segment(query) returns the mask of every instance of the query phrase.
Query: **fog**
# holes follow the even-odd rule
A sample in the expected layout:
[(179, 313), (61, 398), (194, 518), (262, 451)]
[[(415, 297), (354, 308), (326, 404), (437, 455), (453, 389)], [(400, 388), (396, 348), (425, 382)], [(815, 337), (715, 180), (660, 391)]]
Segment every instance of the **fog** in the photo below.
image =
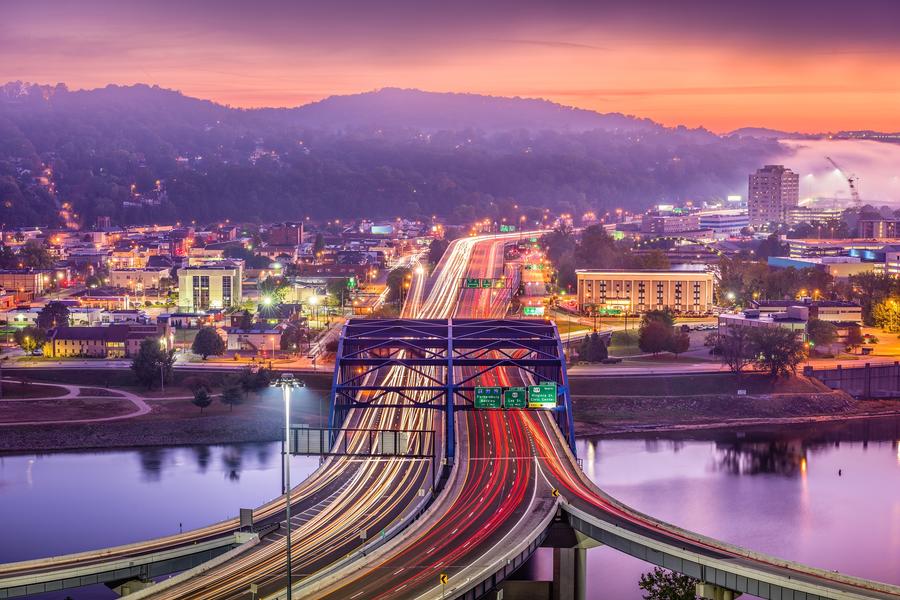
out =
[(900, 205), (900, 145), (880, 142), (858, 140), (783, 140), (782, 143), (789, 147), (793, 154), (781, 158), (785, 165), (800, 174), (800, 198), (837, 198), (840, 204), (849, 204), (850, 194), (846, 179), (827, 161), (826, 156), (830, 156), (844, 170), (859, 177), (858, 186), (863, 203), (875, 206), (887, 205)]

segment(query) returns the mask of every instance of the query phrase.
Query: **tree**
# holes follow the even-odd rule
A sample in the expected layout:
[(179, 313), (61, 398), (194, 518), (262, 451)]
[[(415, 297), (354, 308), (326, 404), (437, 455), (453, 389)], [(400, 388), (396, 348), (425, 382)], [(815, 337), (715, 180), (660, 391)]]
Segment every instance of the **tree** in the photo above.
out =
[(131, 367), (138, 381), (149, 389), (161, 378), (166, 381), (171, 380), (172, 369), (175, 359), (174, 349), (166, 350), (161, 344), (159, 338), (147, 338), (141, 342), (138, 353), (133, 360)]
[(210, 355), (220, 355), (224, 353), (225, 349), (225, 343), (214, 327), (203, 327), (197, 333), (192, 344), (192, 351), (201, 356), (204, 361)]
[(644, 313), (641, 320), (641, 327), (644, 327), (648, 323), (652, 321), (658, 321), (664, 324), (668, 328), (673, 328), (675, 324), (675, 318), (673, 313), (668, 309), (664, 309), (660, 310), (651, 310)]
[(36, 240), (28, 240), (20, 250), (19, 255), (20, 262), (27, 267), (38, 269), (48, 269), (54, 267), (54, 260), (47, 250), (41, 243)]
[(696, 585), (699, 581), (688, 576), (676, 573), (657, 567), (651, 572), (641, 575), (639, 586), (645, 592), (643, 596), (644, 600), (696, 600)]
[(720, 337), (718, 345), (719, 350), (723, 363), (729, 366), (730, 371), (739, 376), (745, 367), (753, 361), (753, 350), (748, 328), (744, 327), (734, 327)]
[(253, 318), (251, 314), (248, 310), (243, 310), (240, 315), (239, 328), (245, 330), (250, 330), (253, 326)]
[(657, 354), (668, 349), (669, 345), (669, 341), (672, 336), (672, 329), (659, 320), (652, 320), (642, 325), (640, 329), (639, 336), (638, 345), (641, 351)]
[(431, 242), (429, 249), (427, 261), (432, 265), (436, 265), (439, 262), (449, 245), (449, 242), (444, 239), (436, 239)]
[(852, 349), (860, 346), (865, 342), (861, 331), (861, 327), (856, 324), (849, 326), (846, 339), (846, 345)]
[(296, 323), (291, 323), (283, 331), (280, 340), (280, 350), (295, 353), (303, 348), (303, 344), (307, 341), (307, 332), (308, 330)]
[(837, 337), (837, 327), (832, 323), (818, 319), (810, 319), (807, 325), (807, 335), (810, 341), (816, 346), (822, 347), (831, 345)]
[(676, 358), (680, 354), (687, 351), (690, 346), (690, 335), (686, 332), (682, 331), (677, 333), (673, 332), (670, 336), (666, 349), (670, 352), (674, 354)]
[(36, 321), (36, 325), (42, 329), (47, 330), (68, 325), (70, 314), (69, 308), (64, 303), (57, 301), (51, 301), (44, 306), (38, 314)]
[(314, 238), (313, 246), (312, 250), (314, 256), (317, 262), (319, 256), (324, 250), (326, 246), (323, 234), (321, 232), (317, 232)]
[(194, 393), (191, 403), (200, 408), (202, 414), (204, 409), (210, 405), (212, 401), (212, 398), (207, 388), (203, 387), (199, 387)]
[(242, 403), (244, 399), (244, 391), (240, 384), (239, 379), (238, 381), (228, 382), (222, 390), (221, 398), (220, 399), (222, 403), (228, 405), (230, 410), (231, 411), (235, 405)]
[(411, 270), (407, 267), (399, 267), (389, 271), (387, 278), (387, 285), (389, 289), (389, 300), (393, 301), (400, 300), (403, 293), (408, 282), (408, 278), (411, 277)]
[(781, 327), (752, 328), (749, 337), (756, 365), (762, 370), (768, 371), (771, 377), (787, 375), (796, 371), (796, 367), (804, 358), (804, 346), (793, 330)]
[(871, 317), (874, 325), (890, 333), (900, 333), (900, 302), (894, 298), (890, 298), (873, 305), (871, 311)]
[(45, 343), (46, 339), (46, 335), (45, 331), (37, 327), (28, 326), (24, 328), (16, 330), (14, 334), (14, 340), (17, 345), (21, 347), (26, 354), (30, 354)]
[(272, 380), (272, 372), (266, 369), (260, 369), (255, 373), (248, 368), (243, 371), (239, 377), (239, 383), (243, 390), (247, 392), (256, 392), (269, 386)]
[(608, 350), (606, 345), (598, 333), (594, 333), (587, 335), (583, 338), (578, 351), (579, 358), (584, 361), (593, 363), (600, 362), (608, 358)]

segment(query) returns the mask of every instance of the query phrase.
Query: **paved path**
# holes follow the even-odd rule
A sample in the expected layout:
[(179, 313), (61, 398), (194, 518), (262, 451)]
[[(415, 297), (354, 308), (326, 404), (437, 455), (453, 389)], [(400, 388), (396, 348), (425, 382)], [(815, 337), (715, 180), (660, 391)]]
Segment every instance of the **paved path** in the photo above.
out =
[[(112, 421), (138, 417), (149, 413), (152, 409), (142, 397), (128, 391), (92, 386), (85, 386), (53, 383), (47, 385), (53, 385), (66, 389), (67, 393), (63, 396), (53, 397), (18, 399), (4, 399), (0, 402), (8, 402), (62, 400), (77, 398), (90, 399), (90, 395), (80, 396), (81, 389), (99, 389), (114, 394), (110, 396), (103, 396), (99, 398), (115, 398), (128, 400), (135, 406), (135, 410), (129, 413), (107, 417), (101, 417), (85, 419), (55, 420), (25, 421), (4, 423), (0, 423), (0, 427), (7, 426), (38, 425), (69, 424), (80, 424)], [(4, 381), (15, 382), (19, 379), (4, 379)]]

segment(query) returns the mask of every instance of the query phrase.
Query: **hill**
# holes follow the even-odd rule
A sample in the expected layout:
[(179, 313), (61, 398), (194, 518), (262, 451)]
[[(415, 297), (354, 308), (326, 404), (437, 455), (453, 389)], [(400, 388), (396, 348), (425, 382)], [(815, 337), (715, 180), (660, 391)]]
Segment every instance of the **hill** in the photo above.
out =
[(380, 128), (394, 129), (405, 128), (427, 131), (475, 129), (485, 131), (498, 131), (519, 129), (581, 132), (597, 129), (615, 131), (643, 131), (661, 129), (661, 126), (648, 119), (641, 119), (616, 113), (602, 113), (570, 107), (541, 99), (509, 98), (473, 94), (428, 92), (414, 89), (385, 88), (381, 90), (352, 95), (334, 96), (284, 112), (289, 120), (296, 125), (331, 129)]
[(571, 108), (543, 100), (388, 89), (348, 96), (335, 96), (304, 106), (282, 109), (236, 109), (154, 86), (108, 86), (97, 90), (72, 91), (63, 86), (30, 85), (17, 82), (0, 86), (0, 222), (7, 226), (58, 224), (64, 203), (82, 226), (90, 226), (98, 216), (109, 216), (117, 223), (315, 217), (445, 216), (460, 223), (521, 212), (530, 219), (546, 207), (576, 214), (622, 207), (640, 210), (654, 203), (718, 197), (743, 190), (747, 173), (783, 150), (776, 140), (737, 136), (721, 137), (702, 129), (667, 128), (648, 120)]

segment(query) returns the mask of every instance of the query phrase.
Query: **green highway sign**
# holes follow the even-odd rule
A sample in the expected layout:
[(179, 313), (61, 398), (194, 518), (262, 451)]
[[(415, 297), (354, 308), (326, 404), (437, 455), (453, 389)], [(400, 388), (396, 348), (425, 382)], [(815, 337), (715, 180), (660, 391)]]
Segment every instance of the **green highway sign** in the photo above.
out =
[(552, 409), (557, 406), (557, 385), (554, 381), (549, 383), (543, 383), (536, 385), (532, 385), (528, 387), (528, 408)]
[(491, 279), (482, 279), (481, 282), (481, 287), (484, 288), (489, 288), (493, 287), (493, 280)]
[(527, 408), (527, 395), (525, 387), (510, 387), (503, 390), (503, 407), (507, 409), (522, 409)]
[(503, 388), (499, 387), (491, 387), (475, 386), (474, 404), (475, 408), (486, 409), (497, 409), (501, 408)]
[(347, 288), (352, 290), (358, 286), (357, 279), (353, 276), (351, 276), (347, 281)]
[(508, 233), (515, 232), (516, 230), (516, 226), (512, 225), (501, 225), (500, 228), (500, 232), (503, 233)]
[(521, 309), (523, 310), (523, 315), (528, 316), (544, 316), (544, 306), (525, 306)]
[(480, 287), (480, 280), (477, 278), (465, 278), (465, 287), (471, 289), (476, 289)]

